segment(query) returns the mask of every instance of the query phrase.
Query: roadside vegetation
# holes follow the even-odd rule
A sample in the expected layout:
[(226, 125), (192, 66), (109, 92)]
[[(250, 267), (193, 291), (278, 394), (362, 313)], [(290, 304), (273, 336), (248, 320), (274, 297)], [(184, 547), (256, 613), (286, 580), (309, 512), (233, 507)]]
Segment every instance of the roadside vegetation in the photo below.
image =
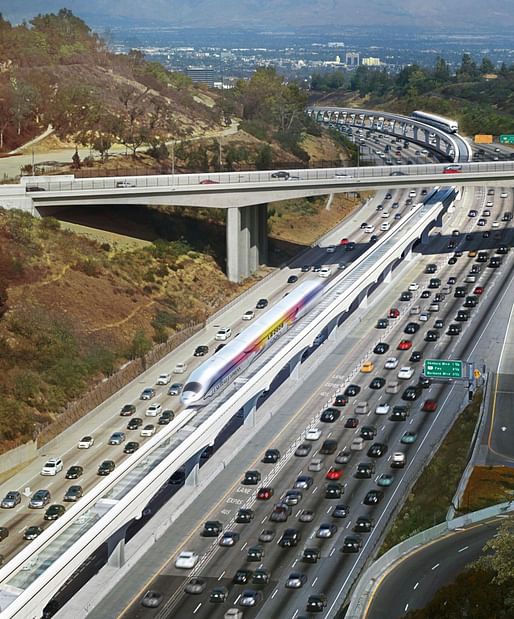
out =
[(444, 521), (459, 482), (469, 459), (470, 444), (478, 419), (482, 396), (479, 391), (473, 400), (458, 417), (439, 448), (414, 485), (398, 515), (394, 519), (393, 523), (385, 539), (380, 552), (382, 554), (400, 542), (415, 534)]
[(460, 511), (467, 512), (475, 511), (489, 506), (508, 501), (514, 500), (514, 469), (501, 466), (476, 466), (473, 471), (461, 500)]

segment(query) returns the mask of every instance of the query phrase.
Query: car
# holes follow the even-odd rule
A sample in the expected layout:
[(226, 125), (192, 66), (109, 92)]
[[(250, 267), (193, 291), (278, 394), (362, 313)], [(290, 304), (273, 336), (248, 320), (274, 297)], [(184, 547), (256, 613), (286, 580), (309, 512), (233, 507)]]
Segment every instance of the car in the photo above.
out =
[(222, 547), (231, 547), (235, 545), (239, 541), (240, 537), (239, 532), (233, 531), (225, 531), (221, 536), (217, 544)]
[(420, 325), (418, 323), (410, 322), (408, 322), (404, 329), (404, 333), (409, 334), (414, 334), (420, 329)]
[(474, 288), (473, 293), (475, 295), (480, 296), (484, 291), (484, 287), (482, 286), (478, 286)]
[(271, 174), (271, 178), (287, 180), (290, 178), (290, 173), (286, 171), (276, 171)]
[(387, 319), (379, 319), (377, 322), (376, 327), (374, 328), (381, 329), (386, 329), (389, 325), (389, 320)]
[(394, 476), (390, 474), (385, 473), (381, 475), (380, 475), (376, 482), (379, 487), (388, 487), (392, 484), (394, 480)]
[(191, 569), (195, 567), (198, 562), (200, 557), (196, 552), (192, 551), (185, 550), (180, 552), (176, 559), (174, 564), (176, 568), (181, 569)]
[(50, 457), (43, 466), (41, 470), (40, 474), (44, 476), (54, 476), (63, 469), (63, 462), (61, 458), (55, 457)]
[(421, 387), (418, 385), (411, 385), (405, 389), (401, 397), (403, 401), (413, 401), (417, 399), (421, 394)]
[(14, 508), (21, 503), (21, 493), (18, 491), (9, 491), (1, 501), (0, 507), (6, 509), (10, 509)]
[(308, 470), (311, 471), (317, 472), (321, 470), (323, 466), (324, 459), (319, 457), (314, 457), (316, 458), (312, 458), (308, 466)]
[(151, 387), (147, 387), (141, 392), (140, 399), (143, 400), (149, 400), (153, 398), (156, 394), (155, 390)]
[(216, 334), (214, 339), (217, 341), (225, 341), (231, 337), (232, 333), (231, 328), (229, 327), (219, 328)]
[(147, 408), (145, 412), (145, 416), (152, 416), (152, 417), (156, 416), (161, 412), (162, 408), (161, 404), (157, 402), (154, 402)]
[[(395, 212), (394, 219), (396, 220), (400, 220), (401, 218), (401, 213), (397, 212), (396, 214)], [(394, 205), (393, 206), (394, 208)]]
[(291, 506), (286, 503), (282, 501), (275, 505), (271, 514), (270, 515), (269, 520), (273, 522), (285, 522), (291, 514), (292, 512)]
[(82, 475), (83, 473), (83, 467), (78, 465), (74, 465), (70, 467), (66, 473), (65, 478), (68, 479), (76, 479)]
[(168, 425), (174, 418), (174, 412), (171, 410), (164, 410), (161, 414), (158, 420), (158, 425)]
[(408, 380), (414, 376), (414, 369), (407, 365), (406, 365), (402, 367), (401, 366), (400, 370), (397, 375), (399, 379)]
[(368, 373), (372, 372), (374, 368), (374, 364), (370, 361), (368, 360), (363, 362), (360, 368), (360, 372), (364, 373)]
[(371, 532), (374, 526), (374, 519), (363, 516), (359, 516), (356, 520), (353, 529), (354, 532), (362, 532), (366, 533)]
[(256, 569), (252, 577), (252, 584), (266, 584), (270, 581), (271, 575), (269, 571), (265, 568), (260, 567)]
[(268, 304), (268, 299), (264, 298), (262, 298), (258, 300), (256, 304), (256, 309), (264, 309)]
[(300, 490), (296, 489), (292, 489), (287, 491), (282, 499), (282, 502), (289, 506), (293, 506), (298, 504), (303, 498), (303, 494)]
[(115, 469), (115, 465), (114, 461), (110, 460), (104, 460), (99, 466), (97, 471), (97, 475), (101, 476), (105, 476), (110, 474)]
[(447, 262), (449, 266), (450, 265), (453, 265), (457, 263), (457, 258), (454, 256), (453, 256), (449, 258)]
[(261, 474), (259, 471), (255, 470), (250, 470), (246, 471), (243, 479), (240, 484), (247, 485), (256, 485), (260, 482), (261, 478)]
[(264, 487), (261, 487), (258, 491), (256, 496), (257, 500), (268, 500), (273, 497), (274, 492), (273, 488), (268, 486)]
[(452, 233), (451, 233), (453, 237), (456, 237), (460, 236), (460, 231), (456, 229), (452, 230)]
[(439, 332), (434, 330), (430, 330), (425, 334), (424, 341), (429, 342), (437, 341), (439, 337)]
[(261, 461), (265, 463), (275, 463), (280, 459), (281, 455), (279, 450), (278, 449), (270, 448), (272, 449), (267, 449)]
[(382, 404), (378, 404), (375, 410), (375, 414), (381, 415), (385, 415), (389, 414), (390, 409), (390, 405), (387, 403), (380, 403)]
[(133, 418), (128, 422), (127, 426), (127, 430), (137, 430), (143, 423), (143, 422), (142, 418), (141, 418), (135, 417), (137, 418)]
[(463, 322), (468, 321), (469, 317), (469, 312), (466, 310), (458, 310), (454, 320), (458, 322)]
[(337, 440), (333, 439), (326, 439), (322, 444), (319, 450), (319, 454), (325, 455), (329, 455), (333, 454), (337, 450), (338, 444)]
[(437, 329), (442, 329), (444, 326), (444, 320), (442, 319), (437, 319), (434, 323), (434, 328)]
[(478, 297), (473, 295), (469, 295), (471, 296), (467, 296), (464, 303), (464, 307), (468, 308), (472, 308), (476, 306), (478, 301)]
[(193, 356), (198, 357), (204, 356), (208, 353), (209, 349), (207, 345), (200, 345), (195, 348), (195, 349), (193, 353)]
[(369, 491), (368, 491), (364, 498), (363, 503), (365, 505), (377, 505), (382, 499), (384, 495), (383, 491), (374, 489)]
[(320, 549), (313, 547), (307, 547), (303, 550), (302, 557), (302, 561), (310, 563), (316, 563), (321, 557), (321, 553)]
[(437, 405), (438, 407), (437, 401), (432, 399), (428, 399), (423, 403), (421, 411), (426, 412), (435, 412), (437, 409)]
[(278, 543), (282, 548), (293, 547), (297, 546), (298, 543), (301, 539), (301, 534), (299, 530), (294, 528), (287, 528), (282, 535)]
[(189, 580), (186, 584), (184, 588), (185, 592), (190, 594), (197, 595), (201, 594), (206, 588), (206, 579), (196, 577)]
[(359, 423), (359, 422), (358, 418), (352, 417), (348, 417), (344, 425), (345, 429), (346, 428), (352, 429), (358, 427)]
[(328, 470), (325, 476), (326, 480), (336, 481), (340, 479), (343, 475), (344, 470), (338, 467), (333, 466), (328, 469)]
[(477, 226), (481, 226), (482, 227), (486, 225), (487, 223), (486, 219), (482, 218), (479, 218), (477, 222)]
[(491, 257), (489, 262), (487, 266), (489, 268), (496, 268), (500, 267), (502, 262), (500, 257)]
[(155, 425), (151, 424), (146, 424), (140, 431), (140, 436), (143, 437), (150, 437), (154, 435), (156, 431)]
[(353, 251), (356, 247), (356, 243), (352, 241), (350, 241), (345, 247), (345, 251), (348, 252)]
[(402, 302), (406, 302), (412, 300), (412, 292), (408, 291), (403, 291), (400, 296), (400, 299), (398, 299)]
[(79, 449), (88, 449), (93, 446), (94, 442), (94, 438), (93, 437), (88, 435), (81, 438), (77, 445), (78, 450)]
[(135, 405), (131, 404), (125, 404), (122, 408), (120, 412), (120, 416), (129, 416), (133, 415), (136, 411), (136, 409)]
[(79, 485), (71, 485), (67, 490), (63, 498), (63, 501), (68, 502), (75, 502), (82, 497), (83, 493), (83, 488)]
[(111, 434), (110, 439), (109, 437), (108, 444), (111, 445), (118, 445), (122, 444), (125, 440), (125, 436), (124, 432), (119, 431)]
[(244, 590), (242, 594), (239, 599), (238, 604), (244, 607), (253, 607), (257, 605), (261, 601), (262, 597), (262, 593), (259, 591), (248, 589), (249, 590)]
[(375, 377), (371, 382), (369, 386), (372, 389), (377, 390), (383, 388), (386, 382), (384, 378), (380, 377)]
[(421, 373), (418, 380), (418, 384), (424, 389), (429, 389), (432, 383), (431, 378), (428, 377), (422, 374)]
[(253, 520), (254, 516), (254, 511), (248, 508), (240, 508), (237, 513), (235, 519), (235, 523), (245, 524), (249, 523)]
[(312, 449), (312, 445), (309, 443), (304, 443), (306, 442), (299, 444), (295, 451), (294, 455), (298, 457), (304, 457), (308, 456)]
[(248, 548), (247, 555), (247, 561), (252, 562), (260, 562), (264, 556), (264, 547), (261, 545), (256, 545)]
[(461, 325), (459, 324), (449, 324), (447, 332), (446, 330), (446, 334), (452, 336), (459, 335), (461, 332)]
[(271, 529), (265, 529), (261, 531), (261, 532), (258, 539), (259, 542), (268, 543), (272, 542), (274, 539), (276, 534), (275, 530)]
[(423, 355), (422, 351), (413, 351), (410, 356), (409, 359), (410, 362), (418, 362), (422, 359)]
[(362, 546), (362, 541), (360, 537), (356, 536), (346, 536), (343, 541), (343, 544), (341, 550), (342, 553), (358, 553)]
[(389, 346), (388, 344), (383, 342), (380, 342), (374, 347), (373, 352), (376, 354), (384, 354), (389, 350)]
[(422, 298), (429, 298), (431, 295), (432, 294), (430, 290), (423, 290), (420, 296)]
[(186, 372), (187, 370), (187, 363), (183, 362), (178, 362), (175, 366), (173, 370), (174, 375), (175, 374), (182, 374)]
[(346, 387), (346, 388), (344, 392), (344, 396), (348, 397), (352, 397), (357, 395), (360, 393), (361, 389), (360, 385), (351, 384)]
[(33, 525), (28, 527), (24, 530), (23, 538), (26, 540), (30, 541), (34, 539), (39, 536), (43, 532), (43, 528), (42, 527)]
[(478, 213), (479, 212), (475, 209), (470, 209), (468, 213), (468, 217), (472, 218), (477, 217)]
[(408, 287), (408, 291), (417, 291), (419, 288), (419, 284), (415, 282), (412, 282)]
[(287, 280), (287, 283), (290, 284), (296, 283), (298, 280), (298, 276), (296, 275), (290, 275)]
[(306, 489), (310, 488), (313, 483), (313, 478), (308, 475), (302, 474), (297, 477), (297, 478), (294, 484), (294, 489)]
[(327, 266), (323, 266), (320, 270), (319, 273), (319, 277), (326, 278), (327, 278), (332, 274), (332, 270), (331, 268)]
[(417, 433), (413, 431), (406, 431), (402, 436), (400, 440), (401, 444), (411, 444), (417, 441)]
[(326, 485), (325, 490), (325, 499), (340, 499), (344, 492), (344, 488), (342, 484), (335, 482), (331, 482)]
[(388, 358), (387, 358), (385, 363), (384, 366), (385, 369), (395, 369), (398, 365), (399, 362), (397, 357), (390, 357)]
[(402, 350), (400, 351), (409, 350), (412, 346), (412, 341), (404, 339), (400, 341), (398, 345), (397, 350)]
[(375, 470), (375, 464), (371, 462), (371, 463), (362, 462), (357, 465), (356, 471), (354, 475), (356, 479), (362, 479), (371, 478)]
[(343, 394), (336, 394), (334, 398), (334, 400), (332, 406), (346, 406), (348, 403), (348, 398)]
[(410, 413), (409, 408), (404, 405), (397, 405), (393, 407), (391, 415), (389, 419), (392, 421), (405, 421)]
[(285, 586), (286, 588), (295, 589), (301, 588), (307, 581), (307, 577), (305, 574), (298, 572), (293, 572), (289, 574), (289, 575), (286, 581)]
[(402, 452), (395, 452), (392, 457), (390, 466), (392, 467), (390, 468), (402, 468), (405, 466), (406, 460), (405, 454)]
[(324, 539), (333, 537), (337, 532), (337, 526), (332, 523), (321, 523), (319, 527), (316, 532), (316, 537)]
[(330, 245), (326, 247), (326, 253), (330, 254), (335, 253), (336, 249), (336, 246), (334, 245)]
[(338, 420), (342, 412), (338, 408), (329, 407), (322, 412), (320, 416), (320, 421), (326, 423), (333, 423)]
[(242, 319), (244, 321), (249, 321), (253, 319), (255, 315), (255, 312), (252, 310), (248, 310), (243, 314)]
[(388, 448), (386, 444), (384, 443), (375, 443), (370, 446), (370, 447), (367, 452), (367, 456), (370, 457), (375, 458), (379, 458), (381, 457), (387, 452)]
[(44, 515), (44, 520), (56, 520), (65, 513), (65, 507), (59, 504), (54, 504), (49, 506)]

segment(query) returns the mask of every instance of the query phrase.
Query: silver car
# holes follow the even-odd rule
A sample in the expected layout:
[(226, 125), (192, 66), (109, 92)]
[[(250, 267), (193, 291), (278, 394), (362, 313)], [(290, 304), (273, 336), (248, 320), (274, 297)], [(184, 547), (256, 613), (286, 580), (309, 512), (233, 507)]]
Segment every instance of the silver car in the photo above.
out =
[(17, 491), (9, 491), (1, 502), (0, 507), (8, 509), (16, 507), (21, 501), (21, 493)]

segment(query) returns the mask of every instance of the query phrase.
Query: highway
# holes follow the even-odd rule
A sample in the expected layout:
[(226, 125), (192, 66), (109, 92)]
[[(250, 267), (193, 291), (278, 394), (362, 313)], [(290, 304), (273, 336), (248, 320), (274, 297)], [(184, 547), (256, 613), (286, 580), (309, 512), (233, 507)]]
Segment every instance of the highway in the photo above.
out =
[[(389, 286), (379, 304), (350, 322), (344, 345), (329, 353), (321, 373), (303, 382), (300, 390), (287, 398), (287, 408), (301, 420), (295, 428), (288, 427), (288, 438), (272, 442), (268, 446), (278, 447), (285, 456), (274, 468), (257, 463), (262, 454), (262, 444), (256, 460), (240, 465), (239, 475), (235, 476), (229, 489), (217, 492), (219, 504), (208, 510), (204, 508), (195, 528), (184, 544), (178, 544), (168, 555), (174, 557), (181, 547), (196, 551), (204, 558), (194, 572), (207, 579), (206, 591), (198, 597), (178, 592), (167, 597), (160, 616), (223, 616), (218, 606), (208, 602), (207, 596), (215, 582), (229, 587), (229, 604), (235, 602), (241, 592), (241, 587), (230, 582), (237, 567), (256, 567), (245, 561), (245, 550), (257, 542), (261, 529), (272, 525), (266, 522), (274, 500), (290, 488), (300, 473), (307, 474), (305, 467), (320, 441), (330, 436), (338, 439), (338, 449), (346, 448), (359, 430), (344, 429), (342, 423), (322, 424), (324, 433), (306, 460), (293, 455), (302, 431), (318, 413), (341, 379), (349, 376), (364, 389), (377, 372), (367, 375), (358, 372), (365, 351), (371, 350), (379, 338), (391, 344), (391, 349), (384, 357), (391, 355), (400, 356), (400, 366), (409, 358), (409, 352), (397, 353), (394, 348), (407, 321), (417, 320), (418, 313), (409, 316), (410, 310), (416, 306), (429, 278), (423, 271), (426, 263), (435, 262), (438, 266), (437, 273), (443, 282), (452, 275), (460, 284), (475, 261), (465, 253), (452, 265), (448, 265), (448, 244), (454, 237), (443, 236), (434, 240), (431, 250), (439, 254), (424, 257), (413, 265), (411, 271), (402, 273), (401, 280)], [(353, 479), (355, 463), (367, 459), (362, 452), (354, 455), (343, 473), (345, 492), (342, 501), (350, 506), (350, 515), (339, 523), (329, 516), (335, 500), (323, 499), (324, 474), (334, 458), (327, 458), (322, 471), (308, 473), (314, 480), (286, 525), (278, 525), (274, 541), (266, 546), (262, 565), (271, 571), (271, 582), (264, 589), (266, 599), (258, 608), (260, 617), (297, 616), (305, 610), (306, 597), (313, 592), (325, 592), (332, 603), (341, 584), (348, 586), (377, 541), (413, 471), (409, 466), (396, 472), (393, 488), (385, 489), (385, 509), (361, 506), (364, 494), (376, 484)], [(407, 422), (396, 423), (375, 415), (362, 416), (360, 424), (375, 423), (378, 431), (377, 439), (389, 445), (388, 457), (378, 460), (373, 481), (382, 473), (390, 471), (390, 453), (399, 447), (408, 454), (408, 461), (419, 467), (430, 451), (435, 438), (459, 407), (468, 386), (453, 388), (434, 384), (421, 398), (433, 397), (440, 403), (436, 415), (419, 413), (419, 403), (413, 404), (413, 413)], [(474, 342), (486, 317), (497, 300), (494, 295), (499, 285), (495, 280), (509, 277), (509, 268), (485, 269), (478, 275), (484, 294), (458, 340), (442, 334), (435, 344), (422, 342), (423, 328), (415, 337), (415, 348), (422, 351), (425, 357), (458, 355), (460, 349)], [(455, 250), (466, 252), (490, 241), (467, 215), (467, 206), (458, 207), (445, 227), (461, 229)], [(375, 528), (371, 535), (364, 534), (364, 550), (356, 555), (342, 555), (339, 551), (343, 535), (349, 533), (358, 515), (374, 514)], [(241, 537), (234, 548), (220, 548), (211, 540), (200, 537), (198, 533), (206, 519), (221, 520), (226, 527), (238, 531)], [(397, 304), (398, 295), (410, 280), (420, 284), (411, 302), (400, 304), (402, 318), (382, 334), (373, 328), (377, 319), (385, 314), (385, 308)], [(271, 501), (255, 501), (255, 487), (252, 493), (239, 483), (245, 468), (259, 468), (263, 474), (262, 484), (273, 485), (275, 495)], [(184, 585), (186, 577), (170, 563), (151, 586), (157, 590), (170, 592)], [(275, 543), (286, 526), (296, 526), (303, 534), (297, 549), (282, 549)], [(448, 295), (441, 301), (439, 313), (429, 319), (429, 324), (436, 318), (445, 319), (446, 326), (462, 303), (461, 299)], [(295, 569), (305, 572), (310, 585), (297, 592), (286, 591), (283, 584), (287, 572)], [(121, 589), (132, 592), (126, 599), (133, 597), (138, 584), (142, 586), (136, 596), (137, 602), (125, 616), (146, 616), (139, 605), (139, 597), (150, 583), (128, 579)], [(335, 541), (313, 539), (318, 525), (327, 520), (339, 524), (339, 533)], [(306, 543), (320, 546), (324, 560), (310, 566), (298, 560)], [(232, 524), (236, 506), (250, 504), (256, 513), (251, 525)], [(415, 445), (401, 446), (398, 441), (407, 428), (419, 434)], [(311, 523), (297, 523), (297, 511), (314, 507), (315, 517)], [(385, 398), (380, 389), (377, 394), (366, 392), (366, 400), (371, 411)], [(512, 231), (502, 233), (502, 242), (512, 243)], [(494, 209), (504, 208), (498, 191)], [(394, 404), (399, 403), (399, 395), (385, 397)], [(375, 361), (383, 361), (377, 355), (371, 355)], [(189, 529), (192, 520), (188, 511)]]
[(383, 577), (375, 591), (362, 619), (400, 619), (409, 611), (419, 608), (424, 608), (440, 588), (453, 582), (458, 574), (481, 555), (484, 544), (496, 534), (501, 518), (497, 518), (461, 530), (455, 531), (429, 544), (424, 545), (394, 565)]

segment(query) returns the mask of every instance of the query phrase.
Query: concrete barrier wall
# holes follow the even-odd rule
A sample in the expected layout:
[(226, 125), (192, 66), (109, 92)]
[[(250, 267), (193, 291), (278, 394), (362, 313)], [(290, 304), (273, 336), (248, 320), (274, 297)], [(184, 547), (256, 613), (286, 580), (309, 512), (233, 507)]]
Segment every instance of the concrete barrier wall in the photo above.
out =
[(0, 479), (9, 477), (11, 472), (13, 472), (16, 468), (27, 464), (38, 456), (37, 445), (36, 441), (31, 441), (12, 449), (5, 453), (0, 455)]

